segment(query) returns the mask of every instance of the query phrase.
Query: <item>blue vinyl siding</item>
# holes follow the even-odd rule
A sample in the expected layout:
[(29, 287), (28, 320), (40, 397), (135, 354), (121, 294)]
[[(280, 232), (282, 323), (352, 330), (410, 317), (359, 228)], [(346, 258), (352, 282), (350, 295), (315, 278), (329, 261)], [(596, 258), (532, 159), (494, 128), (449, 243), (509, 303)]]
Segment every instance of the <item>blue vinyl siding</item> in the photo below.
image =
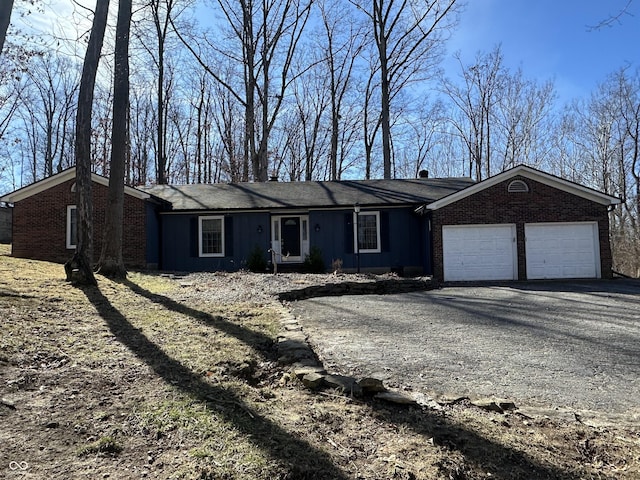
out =
[[(234, 271), (246, 268), (247, 259), (256, 245), (264, 251), (265, 259), (269, 259), (271, 216), (266, 212), (225, 214), (225, 253), (223, 257), (198, 257), (198, 216), (223, 215), (209, 212), (184, 214), (168, 214), (162, 216), (162, 269), (176, 271)], [(411, 207), (390, 209), (365, 208), (362, 212), (380, 212), (380, 253), (360, 253), (360, 270), (375, 269), (389, 270), (396, 269), (410, 269), (414, 272), (427, 273), (431, 271), (430, 235), (427, 217), (417, 216)], [(309, 211), (309, 245), (320, 249), (328, 271), (335, 259), (342, 259), (342, 269), (353, 270), (358, 265), (353, 246), (353, 212), (350, 208), (345, 210)]]
[[(390, 269), (411, 267), (413, 269), (430, 269), (430, 264), (428, 242), (425, 217), (417, 216), (411, 208), (403, 209), (385, 209), (365, 208), (362, 212), (375, 211), (380, 212), (380, 233), (381, 253), (360, 253), (360, 266), (362, 271), (371, 268), (381, 269), (385, 268)], [(330, 268), (333, 260), (341, 258), (343, 269), (354, 269), (357, 265), (357, 258), (353, 246), (353, 210), (313, 211), (309, 213), (310, 231), (310, 245), (320, 247), (326, 266)], [(319, 232), (314, 231), (317, 224)]]
[(146, 264), (155, 266), (161, 268), (160, 262), (161, 234), (160, 228), (159, 215), (157, 211), (158, 207), (150, 202), (145, 202), (145, 209), (146, 251)]
[[(179, 271), (234, 271), (246, 268), (247, 257), (256, 246), (261, 247), (267, 259), (267, 251), (270, 247), (269, 236), (269, 225), (270, 217), (268, 213), (248, 213), (224, 215), (225, 234), (225, 249), (223, 257), (198, 257), (198, 216), (217, 215), (208, 213), (194, 214), (173, 214), (163, 215), (162, 219), (163, 241), (162, 245), (163, 259), (162, 268), (166, 270)], [(261, 232), (257, 231), (261, 226)]]

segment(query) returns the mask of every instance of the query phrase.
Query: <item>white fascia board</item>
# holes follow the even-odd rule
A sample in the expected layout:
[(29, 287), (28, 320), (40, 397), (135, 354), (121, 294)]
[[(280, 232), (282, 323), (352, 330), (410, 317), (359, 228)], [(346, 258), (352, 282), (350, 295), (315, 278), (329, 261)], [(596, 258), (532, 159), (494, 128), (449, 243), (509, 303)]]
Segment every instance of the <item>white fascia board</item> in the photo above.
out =
[(426, 205), (426, 209), (435, 210), (451, 204), (516, 176), (521, 176), (587, 199), (606, 206), (620, 204), (621, 200), (617, 198), (561, 178), (543, 172), (524, 165), (520, 165), (491, 177), (485, 180)]
[[(15, 203), (47, 190), (71, 179), (75, 178), (76, 170), (74, 166), (58, 174), (46, 178), (8, 194), (0, 197), (0, 201), (10, 203)], [(125, 186), (124, 192), (131, 196), (144, 200), (150, 198), (150, 195), (140, 190), (131, 187)], [(91, 173), (92, 181), (108, 187), (109, 179), (93, 173)]]
[(42, 192), (48, 189), (58, 185), (74, 177), (75, 177), (75, 168), (71, 168), (60, 173), (36, 182), (25, 187), (19, 189), (0, 198), (1, 201), (13, 203), (23, 200), (31, 196)]

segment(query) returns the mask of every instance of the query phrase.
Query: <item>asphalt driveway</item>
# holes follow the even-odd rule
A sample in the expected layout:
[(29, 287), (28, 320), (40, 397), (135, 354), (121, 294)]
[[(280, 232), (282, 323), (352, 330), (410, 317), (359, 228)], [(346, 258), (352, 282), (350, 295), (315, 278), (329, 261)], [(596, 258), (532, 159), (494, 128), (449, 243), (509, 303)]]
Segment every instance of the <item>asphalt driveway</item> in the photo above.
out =
[(568, 408), (580, 411), (594, 411), (640, 419), (640, 281), (615, 281), (556, 283), (525, 283), (506, 286), (450, 287), (432, 291), (394, 295), (323, 297), (296, 302), (294, 309), (313, 346), (329, 369), (358, 377), (375, 374), (384, 378), (387, 385), (429, 393), (478, 397), (493, 396), (512, 399), (517, 403), (548, 408)]

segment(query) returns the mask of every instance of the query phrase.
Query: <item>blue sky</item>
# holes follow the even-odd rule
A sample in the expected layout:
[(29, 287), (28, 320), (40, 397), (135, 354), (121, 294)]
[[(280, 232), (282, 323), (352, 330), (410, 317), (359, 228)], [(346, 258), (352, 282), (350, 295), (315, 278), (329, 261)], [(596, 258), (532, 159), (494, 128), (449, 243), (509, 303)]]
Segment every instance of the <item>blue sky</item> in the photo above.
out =
[[(589, 28), (618, 13), (627, 5), (628, 0), (471, 0), (449, 44), (449, 54), (459, 50), (465, 62), (471, 62), (478, 51), (488, 52), (501, 42), (505, 65), (514, 70), (521, 66), (526, 78), (537, 78), (540, 82), (554, 78), (556, 89), (562, 101), (578, 97), (586, 97), (611, 73), (626, 65), (630, 65), (635, 70), (640, 64), (640, 0), (634, 0), (628, 10), (633, 16), (626, 15), (611, 26), (595, 30)], [(455, 64), (449, 61), (445, 63), (449, 77), (459, 74)]]
[[(461, 18), (461, 22), (449, 42), (447, 59), (444, 64), (448, 76), (453, 77), (459, 74), (458, 64), (450, 59), (454, 51), (460, 51), (464, 60), (471, 63), (477, 51), (490, 52), (497, 43), (502, 44), (505, 65), (515, 70), (521, 65), (526, 77), (543, 81), (554, 78), (557, 92), (563, 101), (578, 97), (588, 96), (607, 75), (626, 65), (631, 65), (634, 69), (640, 65), (640, 0), (632, 0), (628, 10), (631, 15), (625, 15), (612, 26), (594, 30), (589, 28), (623, 10), (630, 0), (467, 0), (468, 5)], [(54, 0), (56, 13), (67, 19), (72, 11), (71, 0)], [(82, 4), (95, 6), (95, 0), (78, 0)], [(112, 10), (118, 2), (112, 1)]]

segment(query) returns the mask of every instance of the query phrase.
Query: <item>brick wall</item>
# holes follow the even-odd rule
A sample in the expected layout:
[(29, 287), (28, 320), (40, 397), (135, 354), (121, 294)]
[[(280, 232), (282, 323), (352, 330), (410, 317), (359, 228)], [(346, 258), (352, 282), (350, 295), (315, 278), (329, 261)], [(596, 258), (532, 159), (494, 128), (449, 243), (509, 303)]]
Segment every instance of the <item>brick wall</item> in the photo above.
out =
[(12, 233), (12, 208), (0, 206), (0, 243), (11, 243)]
[[(76, 194), (70, 190), (76, 179), (71, 179), (14, 204), (13, 219), (13, 239), (12, 256), (64, 263), (73, 256), (74, 250), (66, 248), (66, 228), (67, 206), (76, 204)], [(146, 245), (145, 220), (145, 201), (125, 194), (124, 212), (123, 257), (126, 265), (130, 267), (145, 267)], [(101, 248), (105, 215), (105, 207), (107, 200), (108, 187), (93, 182), (94, 235), (94, 260), (98, 260)]]
[[(453, 203), (433, 212), (432, 222), (433, 228), (434, 276), (439, 280), (443, 279), (442, 225), (495, 224), (504, 223), (515, 224), (517, 233), (518, 273), (519, 280), (526, 280), (526, 268), (524, 224), (538, 222), (573, 222), (594, 221), (598, 223), (600, 244), (601, 272), (603, 278), (610, 278), (612, 260), (609, 239), (609, 224), (607, 207), (538, 182), (522, 177), (514, 177)], [(529, 186), (529, 193), (508, 193), (507, 186), (515, 179), (523, 180)]]

